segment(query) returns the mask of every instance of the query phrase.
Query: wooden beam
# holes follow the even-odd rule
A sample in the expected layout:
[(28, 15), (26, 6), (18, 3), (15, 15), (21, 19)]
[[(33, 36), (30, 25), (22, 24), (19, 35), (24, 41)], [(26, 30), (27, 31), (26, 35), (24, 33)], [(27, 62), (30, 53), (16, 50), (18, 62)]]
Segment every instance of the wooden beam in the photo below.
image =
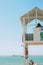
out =
[(39, 16), (35, 17), (37, 16), (29, 17), (30, 16), (26, 17), (23, 18), (29, 18), (29, 19), (33, 18), (38, 19), (39, 18), (43, 18), (43, 16)]
[(42, 42), (38, 41), (26, 41), (25, 43), (28, 45), (43, 45), (43, 40)]

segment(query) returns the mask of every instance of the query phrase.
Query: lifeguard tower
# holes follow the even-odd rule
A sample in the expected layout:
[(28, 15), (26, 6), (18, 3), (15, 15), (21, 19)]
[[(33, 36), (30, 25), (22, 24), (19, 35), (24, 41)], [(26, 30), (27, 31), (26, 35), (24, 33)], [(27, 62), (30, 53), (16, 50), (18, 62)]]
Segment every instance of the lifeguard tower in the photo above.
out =
[(28, 35), (27, 30), (26, 28), (28, 23), (29, 23), (33, 20), (37, 20), (37, 19), (43, 22), (43, 10), (38, 9), (40, 8), (35, 7), (35, 8), (31, 10), (31, 11), (20, 17), (21, 22), (23, 27), (23, 37), (24, 49), (24, 59), (25, 65), (27, 65), (26, 62), (26, 61), (28, 58), (28, 45), (43, 45), (43, 27), (39, 22), (33, 30), (33, 33), (30, 34), (30, 32)]

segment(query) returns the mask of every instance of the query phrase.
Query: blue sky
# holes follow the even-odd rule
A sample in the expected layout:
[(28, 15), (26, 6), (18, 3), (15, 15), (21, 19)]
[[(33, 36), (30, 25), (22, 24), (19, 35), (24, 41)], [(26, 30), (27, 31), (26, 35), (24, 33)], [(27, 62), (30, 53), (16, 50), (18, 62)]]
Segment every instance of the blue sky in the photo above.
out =
[[(41, 9), (43, 9), (43, 0), (0, 0), (0, 55), (12, 55), (12, 54), (23, 54), (23, 47), (21, 46), (23, 43), (22, 43), (22, 31), (23, 31), (22, 26), (20, 21), (20, 18), (24, 14), (33, 9), (34, 7), (37, 7)], [(43, 54), (42, 50), (43, 46), (38, 46), (38, 47), (37, 46), (29, 46), (29, 52), (30, 54), (36, 54), (37, 55), (37, 54), (41, 54), (41, 55)], [(37, 51), (34, 53), (34, 48)], [(36, 49), (36, 48), (38, 48)], [(31, 50), (31, 49), (33, 49)], [(37, 52), (39, 52), (37, 53)], [(37, 50), (38, 49), (38, 50)]]

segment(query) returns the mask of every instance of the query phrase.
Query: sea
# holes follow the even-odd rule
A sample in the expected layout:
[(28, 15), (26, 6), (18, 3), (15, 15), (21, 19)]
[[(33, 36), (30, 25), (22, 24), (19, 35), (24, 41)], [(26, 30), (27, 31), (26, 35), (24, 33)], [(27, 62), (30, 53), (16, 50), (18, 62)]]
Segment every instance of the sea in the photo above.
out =
[[(22, 56), (0, 56), (0, 65), (24, 65), (24, 57)], [(43, 56), (29, 56), (27, 61), (28, 65), (29, 65), (30, 60), (32, 60), (36, 63), (38, 64), (36, 65), (43, 65)]]

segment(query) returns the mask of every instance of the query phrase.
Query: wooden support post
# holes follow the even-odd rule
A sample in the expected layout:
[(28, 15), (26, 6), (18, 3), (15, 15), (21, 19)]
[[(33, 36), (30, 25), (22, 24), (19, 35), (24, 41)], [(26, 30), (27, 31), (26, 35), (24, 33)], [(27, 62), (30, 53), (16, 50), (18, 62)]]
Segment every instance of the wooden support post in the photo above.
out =
[(23, 25), (24, 37), (24, 65), (27, 65), (28, 53), (28, 45), (26, 45), (25, 40), (25, 34), (26, 30), (25, 26), (26, 28), (25, 22), (25, 18), (23, 18)]
[(29, 64), (28, 63), (27, 58), (28, 60), (28, 45), (25, 44), (25, 65)]

